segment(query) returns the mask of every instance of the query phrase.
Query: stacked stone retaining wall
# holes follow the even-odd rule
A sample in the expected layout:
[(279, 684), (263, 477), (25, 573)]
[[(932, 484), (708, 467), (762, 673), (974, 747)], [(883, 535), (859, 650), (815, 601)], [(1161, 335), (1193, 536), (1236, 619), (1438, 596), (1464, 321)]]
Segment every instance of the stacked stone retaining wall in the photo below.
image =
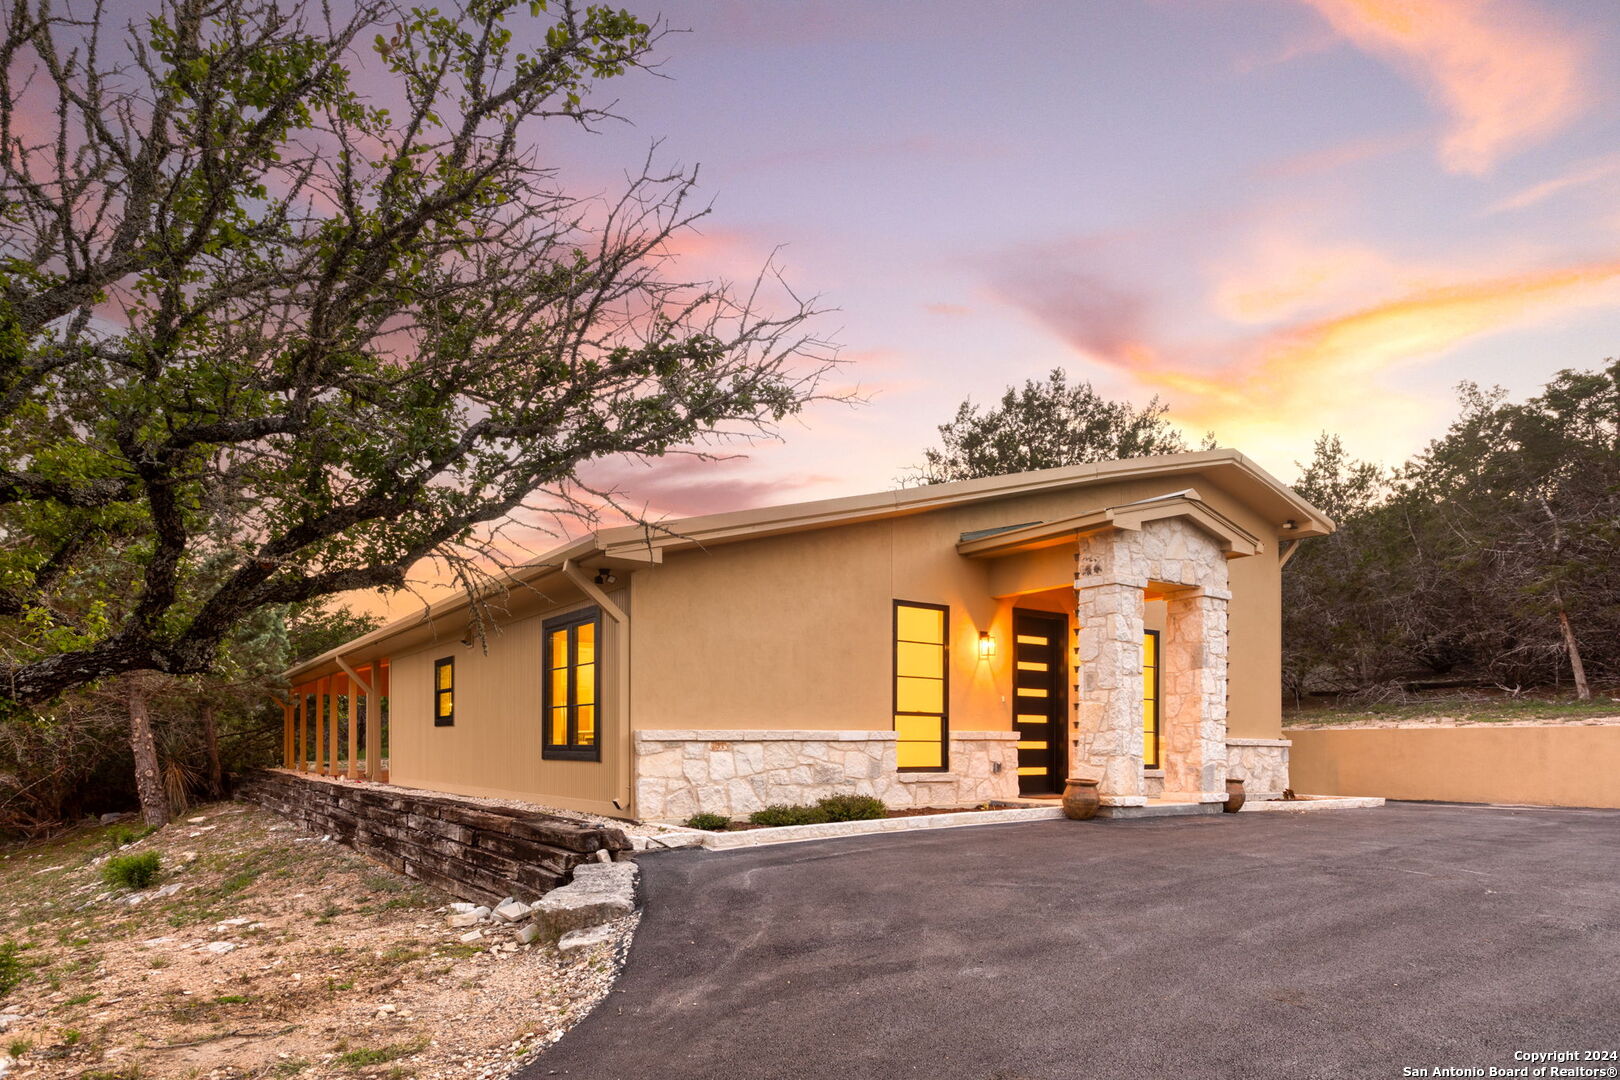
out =
[(574, 868), (605, 851), (613, 855), (631, 850), (623, 830), (528, 811), (461, 800), (453, 796), (360, 784), (278, 771), (260, 772), (238, 789), (239, 796), (341, 842), (404, 874), (465, 899), (496, 903), (511, 895), (531, 901), (567, 882)]

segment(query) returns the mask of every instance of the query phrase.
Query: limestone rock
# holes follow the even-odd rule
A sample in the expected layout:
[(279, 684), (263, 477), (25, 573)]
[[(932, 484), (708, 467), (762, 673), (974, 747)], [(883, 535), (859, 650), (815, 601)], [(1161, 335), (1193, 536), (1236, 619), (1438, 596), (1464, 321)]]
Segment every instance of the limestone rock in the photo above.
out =
[(598, 925), (634, 912), (635, 883), (638, 869), (633, 862), (617, 863), (586, 863), (576, 868), (572, 882), (547, 894), (532, 909), (542, 938), (556, 940), (571, 931)]
[(493, 914), (506, 922), (513, 923), (519, 922), (528, 917), (531, 909), (529, 905), (513, 900), (509, 900), (495, 908)]
[(572, 931), (563, 935), (558, 942), (558, 950), (565, 959), (576, 958), (609, 941), (612, 937), (612, 928), (606, 924)]

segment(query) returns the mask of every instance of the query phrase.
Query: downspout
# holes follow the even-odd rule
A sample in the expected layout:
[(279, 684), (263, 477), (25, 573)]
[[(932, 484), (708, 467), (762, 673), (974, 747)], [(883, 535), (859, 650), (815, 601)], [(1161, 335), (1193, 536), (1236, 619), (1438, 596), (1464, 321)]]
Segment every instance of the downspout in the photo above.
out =
[(634, 814), (631, 777), (632, 749), (630, 714), (630, 634), (629, 616), (571, 559), (564, 559), (561, 572), (603, 610), (616, 624), (615, 682), (621, 722), (616, 725), (619, 758), (613, 803), (621, 811)]

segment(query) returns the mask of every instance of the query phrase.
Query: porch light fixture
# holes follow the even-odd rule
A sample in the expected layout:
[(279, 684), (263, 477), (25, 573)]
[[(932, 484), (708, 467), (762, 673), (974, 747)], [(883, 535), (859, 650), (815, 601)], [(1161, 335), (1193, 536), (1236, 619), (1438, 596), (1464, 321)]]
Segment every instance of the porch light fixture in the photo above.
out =
[(994, 656), (996, 651), (996, 643), (989, 631), (982, 630), (979, 632), (978, 649), (980, 659), (988, 659)]

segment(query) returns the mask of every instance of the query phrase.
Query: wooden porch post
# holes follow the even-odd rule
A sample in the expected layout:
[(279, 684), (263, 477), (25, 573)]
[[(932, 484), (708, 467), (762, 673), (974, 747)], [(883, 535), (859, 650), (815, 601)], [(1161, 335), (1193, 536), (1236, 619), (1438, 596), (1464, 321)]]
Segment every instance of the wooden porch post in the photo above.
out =
[(293, 766), (293, 706), (291, 700), (283, 700), (283, 743), (282, 766), (289, 769)]
[(322, 676), (316, 683), (315, 692), (315, 706), (316, 724), (314, 754), (314, 772), (318, 775), (327, 775), (327, 755), (329, 744), (327, 705), (330, 679)]
[(308, 686), (295, 687), (295, 707), (297, 711), (297, 722), (295, 728), (295, 769), (301, 772), (306, 771), (308, 738), (308, 705), (307, 700)]
[[(391, 727), (391, 704), (386, 707), (382, 704), (384, 699), (391, 701), (391, 664), (387, 658), (378, 658), (376, 689), (379, 695), (378, 721), (380, 739), (385, 725), (388, 745), (386, 752), (390, 761), (394, 749)], [(383, 755), (380, 751), (378, 781), (384, 783), (389, 781), (391, 767), (382, 767)]]
[(381, 717), (381, 671), (380, 664), (375, 663), (367, 669), (367, 681), (371, 691), (365, 695), (366, 711), (366, 745), (367, 779), (378, 782), (381, 775), (382, 736)]
[(339, 693), (339, 677), (333, 676), (328, 678), (328, 707), (327, 750), (327, 775), (337, 776), (340, 772), (338, 699)]

